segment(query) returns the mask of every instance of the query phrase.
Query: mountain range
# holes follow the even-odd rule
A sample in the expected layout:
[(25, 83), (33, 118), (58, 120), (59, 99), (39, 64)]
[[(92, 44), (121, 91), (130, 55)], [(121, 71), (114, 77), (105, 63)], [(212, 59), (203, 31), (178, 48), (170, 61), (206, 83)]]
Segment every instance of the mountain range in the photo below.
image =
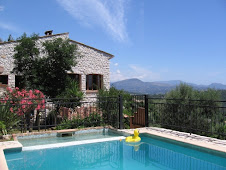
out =
[(184, 83), (189, 85), (193, 87), (194, 89), (199, 90), (205, 90), (209, 88), (215, 89), (218, 90), (226, 90), (226, 85), (219, 83), (213, 83), (209, 85), (199, 85), (191, 83), (184, 82), (180, 80), (161, 81), (149, 82), (144, 82), (138, 79), (134, 78), (132, 79), (128, 79), (112, 83), (111, 82), (111, 87), (114, 87), (119, 90), (124, 90), (131, 93), (144, 94), (164, 94), (170, 91), (171, 90), (176, 88), (179, 84)]

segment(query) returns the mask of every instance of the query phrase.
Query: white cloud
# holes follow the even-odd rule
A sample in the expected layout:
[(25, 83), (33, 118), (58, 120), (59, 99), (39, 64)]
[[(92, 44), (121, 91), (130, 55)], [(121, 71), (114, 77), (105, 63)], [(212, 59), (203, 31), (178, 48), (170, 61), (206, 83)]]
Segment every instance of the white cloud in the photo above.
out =
[(114, 66), (118, 66), (118, 63), (115, 63)]
[(13, 25), (8, 23), (4, 23), (0, 21), (0, 28), (4, 29), (15, 32), (19, 32), (18, 28), (17, 28)]
[(128, 40), (128, 35), (126, 29), (125, 7), (128, 0), (57, 0), (58, 3), (72, 16), (77, 20), (81, 22), (81, 24), (88, 26), (95, 25), (100, 26), (109, 34), (115, 39), (121, 42), (124, 42)]
[(110, 73), (110, 81), (113, 82), (124, 80), (130, 78), (128, 77), (127, 77), (122, 74), (120, 73), (122, 72), (116, 72), (118, 71), (114, 72), (115, 71), (111, 72)]
[[(7, 30), (15, 33), (19, 33), (20, 32), (18, 28), (14, 25), (10, 23), (8, 22), (10, 21), (5, 22), (2, 20), (0, 20), (0, 29)], [(0, 6), (0, 12), (4, 11), (4, 9), (5, 7), (1, 5)]]
[(129, 67), (130, 67), (132, 71), (131, 72), (131, 78), (136, 78), (140, 79), (144, 81), (155, 81), (160, 79), (160, 75), (159, 73), (155, 73), (150, 70), (143, 67), (138, 66), (134, 65), (130, 65)]
[(4, 6), (1, 6), (0, 4), (0, 12), (3, 11), (4, 11)]
[(110, 76), (111, 82), (113, 82), (118, 81), (126, 79), (135, 78), (139, 79), (143, 81), (156, 81), (160, 80), (160, 74), (158, 73), (156, 73), (146, 68), (135, 65), (129, 65), (129, 66), (126, 70), (122, 70), (111, 68), (111, 78)]

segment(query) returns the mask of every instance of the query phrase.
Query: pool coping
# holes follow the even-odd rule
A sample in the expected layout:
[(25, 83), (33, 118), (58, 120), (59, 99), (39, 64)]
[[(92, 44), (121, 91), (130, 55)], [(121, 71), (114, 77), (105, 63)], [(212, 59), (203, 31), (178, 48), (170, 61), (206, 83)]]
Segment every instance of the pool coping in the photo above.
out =
[(104, 126), (101, 126), (97, 127), (91, 127), (79, 129), (71, 129), (55, 130), (44, 131), (36, 132), (20, 133), (11, 135), (14, 137), (14, 140), (17, 140), (17, 137), (22, 137), (34, 135), (35, 137), (35, 135), (50, 134), (58, 133), (67, 132), (75, 132), (85, 130), (91, 130), (102, 129), (106, 128), (104, 129), (114, 129), (110, 126), (108, 126), (102, 127)]
[(0, 169), (3, 170), (8, 170), (8, 166), (5, 158), (4, 151), (5, 149), (10, 150), (22, 150), (22, 144), (17, 141), (8, 141), (6, 142), (0, 142)]
[[(188, 144), (204, 148), (219, 152), (226, 153), (226, 140), (222, 140), (214, 138), (207, 137), (194, 134), (190, 134), (185, 132), (181, 132), (173, 130), (161, 128), (151, 127), (146, 127), (144, 128), (138, 128), (140, 133), (148, 134), (163, 138), (172, 140)], [(124, 133), (132, 135), (134, 131), (134, 129), (121, 129), (123, 130), (117, 130)]]

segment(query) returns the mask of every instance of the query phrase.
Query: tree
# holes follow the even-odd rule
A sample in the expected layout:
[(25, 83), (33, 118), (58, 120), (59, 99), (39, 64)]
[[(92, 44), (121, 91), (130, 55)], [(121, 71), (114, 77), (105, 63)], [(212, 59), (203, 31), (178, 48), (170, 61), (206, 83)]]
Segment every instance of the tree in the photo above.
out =
[(51, 41), (47, 41), (42, 44), (42, 52), (36, 46), (36, 42), (39, 37), (35, 34), (28, 38), (25, 34), (18, 39), (19, 43), (15, 48), (14, 62), (15, 66), (12, 72), (23, 76), (22, 80), (27, 89), (38, 89), (42, 91), (46, 95), (50, 97), (55, 97), (62, 93), (65, 89), (67, 84), (67, 71), (72, 71), (72, 66), (75, 66), (76, 63), (75, 60), (79, 55), (77, 51), (77, 46), (73, 44), (70, 44), (69, 40), (64, 40), (60, 38)]
[(72, 66), (75, 66), (76, 64), (75, 60), (79, 55), (77, 51), (77, 46), (69, 43), (69, 40), (64, 40), (60, 38), (57, 39), (53, 41), (47, 41), (43, 43), (44, 48), (45, 48), (44, 52), (46, 53), (46, 56), (40, 59), (40, 63), (38, 66), (43, 71), (39, 72), (40, 83), (40, 90), (41, 90), (47, 95), (53, 97), (55, 97), (60, 94), (65, 90), (67, 84), (67, 80), (68, 76), (67, 71), (71, 71), (72, 73)]
[(166, 99), (180, 99), (180, 103), (182, 101), (186, 101), (190, 100), (197, 99), (197, 95), (198, 97), (197, 92), (199, 91), (196, 91), (190, 86), (186, 84), (182, 83), (178, 86), (177, 86), (175, 90), (172, 90), (166, 94)]
[(220, 96), (218, 92), (214, 90), (210, 89), (203, 91), (198, 91), (193, 89), (192, 87), (185, 84), (180, 84), (182, 85), (177, 86), (175, 90), (173, 90), (166, 94), (164, 105), (159, 113), (161, 116), (161, 124), (166, 128), (172, 128), (178, 130), (183, 130), (189, 132), (191, 131), (197, 133), (210, 131), (219, 126), (219, 121), (222, 116), (219, 110), (219, 106), (222, 106), (217, 102), (215, 102), (220, 100)]
[(194, 107), (191, 106), (191, 101), (194, 100), (198, 100), (198, 91), (195, 91), (192, 87), (182, 83), (173, 90), (172, 90), (166, 94), (165, 99), (165, 104), (162, 110), (161, 117), (162, 124), (164, 124), (164, 127), (168, 128), (173, 126), (174, 129), (179, 130), (184, 130), (184, 128), (190, 127), (190, 119), (193, 112)]
[(8, 38), (8, 43), (10, 41), (14, 41), (14, 39), (11, 34), (10, 34)]
[(218, 90), (218, 92), (219, 92), (221, 96), (221, 100), (226, 101), (226, 90)]
[(36, 34), (34, 34), (29, 37), (24, 33), (21, 37), (17, 39), (19, 43), (15, 48), (15, 53), (13, 57), (14, 59), (14, 65), (15, 65), (12, 72), (18, 75), (22, 75), (21, 80), (25, 86), (26, 88), (31, 89), (39, 89), (35, 87), (38, 82), (37, 79), (37, 75), (40, 70), (37, 70), (39, 61), (39, 54), (40, 54), (39, 50), (35, 45), (36, 40), (38, 39), (38, 35)]
[(128, 116), (132, 115), (132, 96), (128, 93), (122, 90), (117, 90), (116, 88), (112, 87), (108, 90), (104, 90), (102, 89), (98, 91), (98, 102), (99, 106), (103, 112), (102, 118), (103, 116), (103, 121), (107, 124), (109, 124), (115, 127), (119, 126), (118, 125), (118, 103), (119, 95), (121, 95), (123, 100), (123, 114)]

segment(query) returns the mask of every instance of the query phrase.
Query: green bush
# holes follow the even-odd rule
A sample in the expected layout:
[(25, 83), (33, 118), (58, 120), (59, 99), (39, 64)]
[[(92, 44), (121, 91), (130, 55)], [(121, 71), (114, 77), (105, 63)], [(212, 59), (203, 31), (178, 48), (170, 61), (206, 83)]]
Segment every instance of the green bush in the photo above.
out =
[[(75, 80), (68, 78), (67, 80), (67, 84), (65, 89), (61, 94), (56, 97), (58, 98), (62, 98), (64, 103), (73, 103), (69, 106), (73, 108), (75, 108), (73, 107), (79, 106), (79, 102), (83, 99), (84, 95), (84, 94), (79, 88), (78, 84)], [(67, 107), (67, 104), (63, 105), (66, 107)]]
[(6, 102), (8, 103), (2, 104), (0, 104), (0, 120), (2, 123), (2, 125), (4, 125), (6, 131), (10, 131), (11, 129), (16, 127), (20, 121), (20, 117), (15, 113), (12, 113), (10, 110), (11, 106), (10, 103)]
[(62, 121), (61, 124), (56, 127), (57, 130), (66, 129), (72, 129), (72, 120), (70, 120), (66, 119)]
[(3, 135), (7, 135), (7, 132), (5, 124), (1, 121), (0, 122), (0, 128), (1, 132)]
[(130, 116), (132, 115), (132, 96), (128, 93), (122, 90), (117, 90), (116, 88), (112, 87), (108, 90), (103, 90), (103, 89), (98, 91), (98, 105), (101, 110), (103, 113), (103, 119), (104, 123), (112, 126), (117, 128), (119, 124), (119, 109), (118, 111), (119, 105), (119, 95), (121, 95), (123, 100), (123, 114)]
[(216, 128), (216, 126), (219, 122), (219, 118), (223, 116), (218, 107), (222, 105), (214, 101), (220, 100), (220, 96), (218, 92), (214, 90), (210, 89), (203, 91), (199, 91), (195, 90), (191, 87), (185, 84), (181, 84), (180, 86), (177, 86), (175, 90), (173, 90), (166, 94), (165, 100), (162, 109), (158, 113), (160, 118), (161, 118), (160, 122), (163, 126), (163, 127), (195, 133), (208, 135), (207, 131), (208, 132), (217, 133), (217, 129), (222, 129), (222, 127)]
[(64, 119), (61, 123), (61, 124), (56, 127), (57, 130), (64, 129), (71, 129), (87, 127), (95, 127), (99, 126), (104, 125), (102, 121), (101, 115), (97, 113), (91, 113), (89, 116), (82, 119), (78, 117), (79, 118), (73, 118), (72, 120), (66, 119)]

